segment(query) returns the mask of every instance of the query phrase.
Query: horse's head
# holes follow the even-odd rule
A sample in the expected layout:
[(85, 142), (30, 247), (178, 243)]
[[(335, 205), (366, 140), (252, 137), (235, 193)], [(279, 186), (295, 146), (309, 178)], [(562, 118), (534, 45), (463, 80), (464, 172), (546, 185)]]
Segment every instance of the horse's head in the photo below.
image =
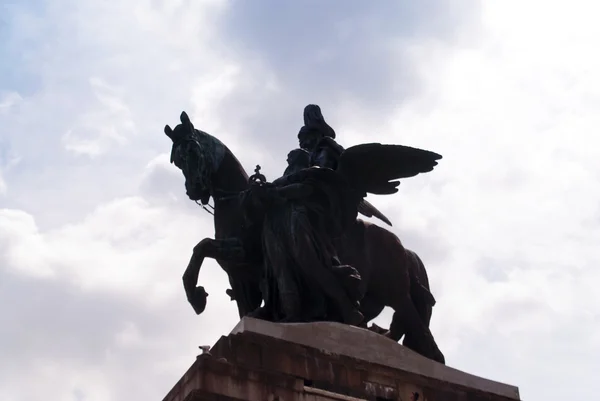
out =
[(223, 153), (218, 141), (214, 138), (206, 133), (199, 130), (195, 129), (188, 116), (184, 111), (180, 117), (181, 124), (178, 124), (173, 130), (166, 124), (164, 132), (173, 142), (171, 154), (171, 163), (173, 163), (184, 173), (186, 193), (191, 200), (199, 201), (203, 204), (207, 204), (213, 191), (212, 182), (212, 177), (217, 170), (222, 159)]

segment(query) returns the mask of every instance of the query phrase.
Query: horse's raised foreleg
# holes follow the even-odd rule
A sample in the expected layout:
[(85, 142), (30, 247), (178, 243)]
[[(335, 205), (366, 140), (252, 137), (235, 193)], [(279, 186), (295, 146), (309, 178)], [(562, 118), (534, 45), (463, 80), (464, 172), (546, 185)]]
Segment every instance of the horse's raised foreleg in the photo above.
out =
[(243, 262), (245, 257), (241, 241), (236, 238), (217, 240), (205, 238), (196, 245), (193, 250), (192, 256), (182, 277), (184, 287), (188, 301), (192, 306), (197, 315), (202, 313), (206, 306), (207, 298), (208, 294), (202, 286), (197, 286), (198, 278), (202, 264), (205, 258), (209, 258), (234, 262)]

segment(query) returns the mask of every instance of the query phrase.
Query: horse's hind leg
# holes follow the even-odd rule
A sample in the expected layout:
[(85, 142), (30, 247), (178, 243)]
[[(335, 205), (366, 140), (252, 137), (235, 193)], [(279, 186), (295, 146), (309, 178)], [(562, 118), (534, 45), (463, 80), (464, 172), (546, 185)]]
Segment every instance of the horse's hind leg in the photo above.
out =
[[(422, 297), (418, 296), (411, 296), (415, 308), (424, 325), (429, 328), (432, 314), (433, 304), (427, 297)], [(414, 337), (414, 333), (406, 333), (404, 338), (402, 344), (407, 347), (413, 349), (418, 346), (417, 341)]]
[[(420, 257), (412, 250), (406, 249), (407, 260), (409, 263), (409, 270), (411, 278), (410, 295), (416, 310), (425, 326), (429, 328), (432, 314), (432, 308), (437, 303), (430, 290), (428, 276), (424, 265)], [(413, 349), (418, 346), (417, 341), (414, 337), (414, 333), (407, 333), (403, 340), (403, 344), (409, 348)]]
[(415, 252), (409, 249), (406, 249), (406, 259), (408, 263), (408, 268), (410, 279), (410, 295), (414, 305), (422, 320), (427, 327), (429, 327), (432, 313), (432, 307), (437, 303), (430, 290), (428, 275), (422, 260)]
[(390, 328), (389, 337), (397, 341), (406, 333), (407, 341), (406, 346), (426, 357), (441, 363), (445, 363), (445, 357), (439, 349), (430, 330), (421, 319), (410, 297), (406, 296), (392, 307), (395, 311)]
[(431, 319), (432, 313), (433, 304), (427, 299), (416, 297), (412, 297), (414, 305), (421, 319), (426, 326), (429, 327)]
[[(405, 316), (400, 312), (395, 310), (393, 315), (391, 324), (390, 325), (390, 329), (385, 335), (397, 342), (406, 334)], [(410, 347), (409, 348), (414, 350), (414, 348)]]
[[(364, 318), (363, 322), (358, 326), (364, 328), (368, 328), (367, 323), (377, 317), (383, 310), (385, 306), (383, 303), (375, 299), (374, 297), (367, 294), (363, 298), (360, 302), (360, 306), (359, 311), (363, 314)], [(380, 330), (372, 330), (378, 332)]]
[[(432, 312), (432, 308), (430, 304), (419, 302), (414, 302), (414, 306), (424, 325), (428, 328), (431, 318)], [(402, 342), (403, 345), (411, 349), (415, 349), (415, 347), (418, 347), (417, 341), (413, 333), (406, 333), (406, 334)]]

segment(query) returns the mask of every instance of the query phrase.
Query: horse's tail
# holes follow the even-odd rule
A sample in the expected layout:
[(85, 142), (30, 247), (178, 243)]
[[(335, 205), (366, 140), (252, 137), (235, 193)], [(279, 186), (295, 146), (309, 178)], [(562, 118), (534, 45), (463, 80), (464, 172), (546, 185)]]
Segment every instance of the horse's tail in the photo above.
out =
[(431, 318), (432, 308), (436, 303), (436, 301), (430, 290), (428, 276), (424, 265), (420, 257), (412, 250), (406, 249), (406, 255), (409, 262), (409, 272), (411, 281), (410, 290), (411, 297), (420, 316), (424, 323), (428, 326)]

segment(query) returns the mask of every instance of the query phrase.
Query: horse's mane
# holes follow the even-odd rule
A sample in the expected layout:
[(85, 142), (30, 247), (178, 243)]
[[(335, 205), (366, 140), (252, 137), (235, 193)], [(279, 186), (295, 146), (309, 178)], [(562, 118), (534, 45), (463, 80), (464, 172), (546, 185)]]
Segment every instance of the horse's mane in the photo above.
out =
[[(206, 144), (208, 152), (214, 155), (213, 158), (213, 166), (217, 166), (215, 171), (213, 175), (220, 176), (216, 179), (226, 181), (235, 181), (233, 185), (243, 186), (244, 189), (248, 187), (249, 176), (244, 168), (242, 164), (232, 151), (219, 139), (203, 131), (199, 131), (199, 135), (205, 136), (204, 143)], [(237, 179), (234, 175), (238, 175)]]
[(225, 152), (229, 157), (231, 157), (239, 170), (240, 173), (242, 174), (246, 181), (248, 181), (249, 177), (249, 176), (242, 164), (237, 157), (227, 146), (223, 144)]

